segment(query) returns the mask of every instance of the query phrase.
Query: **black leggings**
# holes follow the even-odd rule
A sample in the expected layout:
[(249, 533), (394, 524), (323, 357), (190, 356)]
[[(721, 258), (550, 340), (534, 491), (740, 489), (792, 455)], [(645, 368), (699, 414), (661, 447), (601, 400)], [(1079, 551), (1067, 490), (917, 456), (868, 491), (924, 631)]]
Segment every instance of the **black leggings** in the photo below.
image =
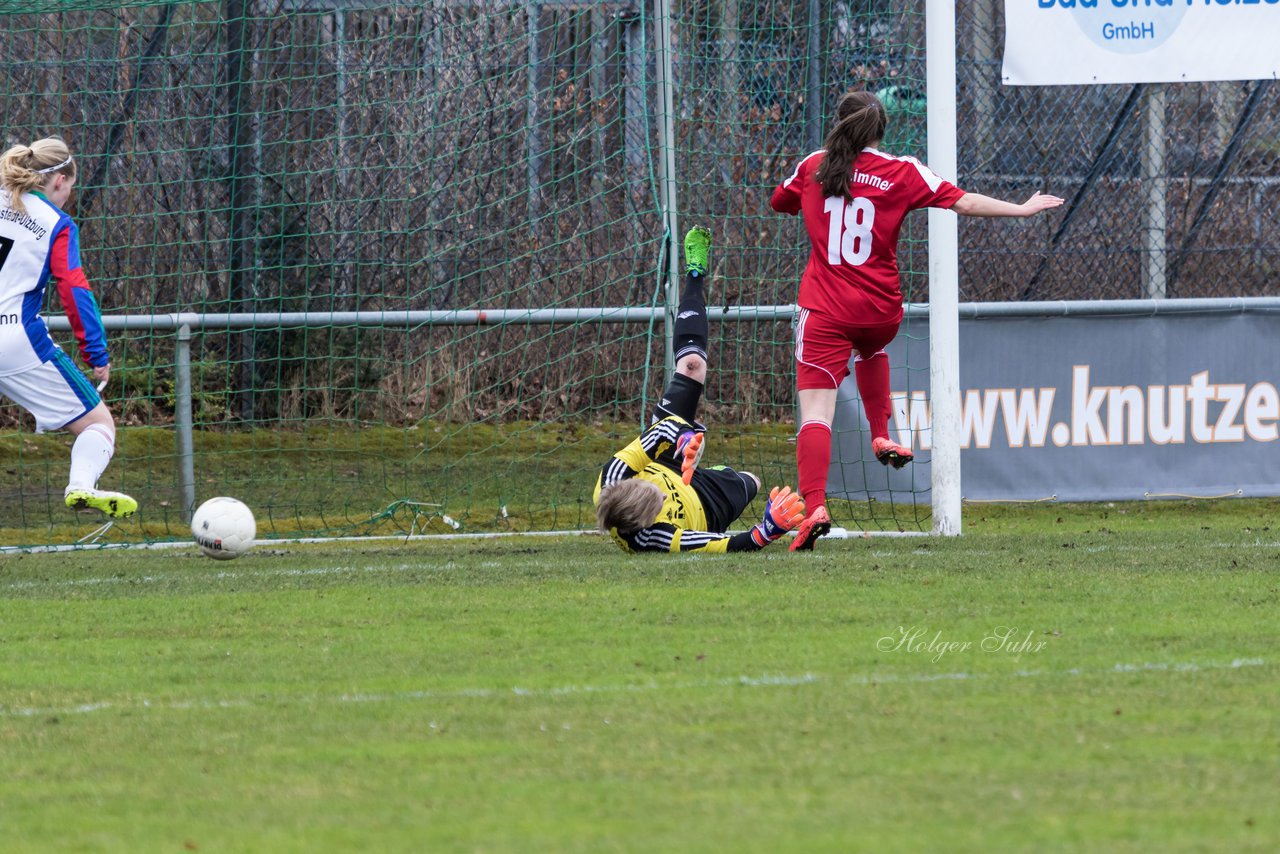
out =
[(652, 417), (654, 423), (667, 417), (676, 416), (683, 419), (693, 425), (700, 431), (705, 431), (705, 427), (695, 420), (704, 385), (685, 375), (676, 373), (664, 391), (659, 403), (655, 404)]

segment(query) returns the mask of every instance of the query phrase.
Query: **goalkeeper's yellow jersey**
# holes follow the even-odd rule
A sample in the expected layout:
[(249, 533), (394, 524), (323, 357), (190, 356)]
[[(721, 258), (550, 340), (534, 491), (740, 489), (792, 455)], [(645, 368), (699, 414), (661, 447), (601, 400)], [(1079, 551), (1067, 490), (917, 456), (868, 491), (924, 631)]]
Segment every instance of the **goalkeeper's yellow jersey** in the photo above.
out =
[[(642, 439), (638, 438), (615, 454), (614, 458), (623, 462), (636, 473), (634, 477), (653, 483), (664, 492), (664, 503), (656, 520), (684, 529), (701, 530), (707, 528), (707, 520), (701, 499), (692, 486), (684, 484), (679, 473), (664, 465), (651, 460), (641, 443)], [(597, 481), (593, 495), (593, 502), (598, 500), (603, 484), (603, 471)]]
[(682, 419), (671, 417), (654, 424), (639, 437), (614, 454), (599, 476), (593, 494), (593, 503), (597, 502), (602, 489), (632, 476), (654, 484), (662, 491), (665, 500), (653, 524), (636, 531), (623, 533), (611, 527), (610, 534), (619, 547), (628, 552), (660, 551), (673, 552), (697, 550), (716, 553), (760, 548), (748, 534), (732, 534), (707, 531), (708, 519), (703, 500), (693, 486), (684, 484), (679, 472), (670, 466), (654, 459), (670, 452), (681, 432), (693, 428)]

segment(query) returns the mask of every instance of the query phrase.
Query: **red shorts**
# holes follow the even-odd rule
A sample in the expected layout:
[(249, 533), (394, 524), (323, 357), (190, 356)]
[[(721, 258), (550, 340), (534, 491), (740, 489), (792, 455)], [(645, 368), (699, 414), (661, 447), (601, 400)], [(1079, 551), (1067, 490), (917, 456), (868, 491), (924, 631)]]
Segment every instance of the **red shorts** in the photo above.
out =
[(800, 307), (795, 328), (795, 353), (797, 365), (797, 389), (836, 389), (848, 374), (850, 359), (855, 351), (861, 359), (868, 359), (881, 351), (897, 334), (901, 322), (871, 326), (858, 325)]

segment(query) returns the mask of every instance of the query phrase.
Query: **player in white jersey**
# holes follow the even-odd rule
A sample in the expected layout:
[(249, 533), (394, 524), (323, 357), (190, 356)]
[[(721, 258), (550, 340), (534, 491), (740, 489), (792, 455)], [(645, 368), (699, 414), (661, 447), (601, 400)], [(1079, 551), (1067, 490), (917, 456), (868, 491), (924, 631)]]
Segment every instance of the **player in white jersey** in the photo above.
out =
[[(26, 145), (15, 145), (0, 155), (0, 394), (26, 409), (35, 419), (37, 432), (64, 429), (74, 436), (69, 481), (64, 493), (65, 504), (72, 509), (96, 509), (115, 519), (135, 513), (138, 503), (129, 495), (97, 489), (97, 482), (115, 452), (115, 427), (112, 415), (98, 394), (110, 377), (110, 362), (97, 305), (80, 264), (78, 229), (64, 209), (76, 181), (77, 167), (71, 152), (62, 139), (45, 138)], [(40, 311), (49, 280), (55, 281), (64, 311), (70, 321), (84, 361), (92, 368), (96, 388), (53, 340)]]

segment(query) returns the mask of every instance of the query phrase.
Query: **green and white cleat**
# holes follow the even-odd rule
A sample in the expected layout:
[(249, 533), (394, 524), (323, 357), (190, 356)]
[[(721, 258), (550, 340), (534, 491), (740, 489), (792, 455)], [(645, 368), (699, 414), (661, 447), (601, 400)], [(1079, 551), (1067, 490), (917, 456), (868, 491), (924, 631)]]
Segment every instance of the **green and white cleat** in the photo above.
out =
[(686, 273), (703, 277), (707, 276), (709, 250), (712, 238), (710, 230), (701, 226), (697, 226), (688, 231), (684, 239), (684, 252), (686, 264)]
[(67, 507), (73, 510), (96, 510), (113, 519), (128, 517), (135, 513), (138, 507), (137, 500), (123, 493), (89, 488), (69, 488), (65, 493), (64, 500)]

